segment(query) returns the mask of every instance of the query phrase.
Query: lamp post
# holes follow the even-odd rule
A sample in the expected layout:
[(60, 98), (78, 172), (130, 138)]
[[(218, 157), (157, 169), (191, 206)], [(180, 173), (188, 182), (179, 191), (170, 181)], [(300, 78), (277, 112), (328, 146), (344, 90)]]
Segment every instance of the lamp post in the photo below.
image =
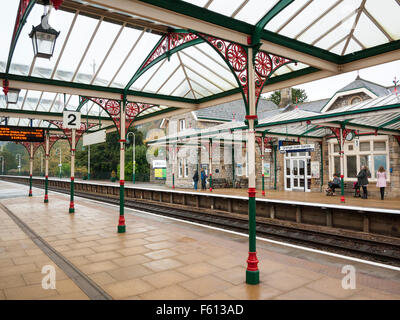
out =
[(135, 156), (135, 133), (131, 132), (130, 131), (127, 135), (128, 140), (131, 133), (133, 136), (132, 153), (132, 181), (134, 185), (135, 183), (135, 169), (136, 165)]
[(18, 163), (18, 175), (20, 175), (21, 167), (21, 154), (17, 153), (19, 154), (16, 154), (16, 160), (20, 161)]
[(2, 175), (4, 175), (4, 156), (0, 156), (2, 163)]
[(59, 178), (61, 179), (62, 174), (61, 172), (62, 168), (61, 155), (62, 157), (61, 148), (57, 148), (56, 151), (56, 155), (57, 155), (59, 151), (59, 166), (58, 164), (59, 168)]

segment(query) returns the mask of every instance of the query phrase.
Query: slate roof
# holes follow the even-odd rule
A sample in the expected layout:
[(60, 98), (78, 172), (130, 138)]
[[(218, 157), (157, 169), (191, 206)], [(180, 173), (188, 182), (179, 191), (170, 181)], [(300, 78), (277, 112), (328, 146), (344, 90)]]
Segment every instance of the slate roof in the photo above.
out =
[[(308, 102), (301, 103), (297, 104), (298, 108), (298, 109), (311, 112), (320, 113), (322, 109), (330, 99), (322, 99), (320, 100), (319, 100)], [(291, 104), (282, 109), (284, 113), (285, 112), (290, 111), (296, 109), (296, 105), (295, 104)]]
[(379, 97), (384, 96), (385, 96), (391, 93), (391, 91), (385, 87), (383, 86), (361, 78), (358, 76), (355, 80), (341, 89), (336, 92), (336, 93), (348, 91), (361, 88), (365, 88), (369, 90)]
[[(225, 121), (230, 121), (234, 120), (239, 121), (244, 121), (246, 114), (245, 108), (243, 100), (237, 100), (230, 102), (226, 103), (215, 106), (202, 109), (195, 111), (194, 112), (197, 117), (201, 119), (205, 119)], [(275, 114), (280, 112), (277, 105), (272, 102), (265, 99), (260, 99), (258, 106), (258, 117), (261, 118), (271, 114)]]

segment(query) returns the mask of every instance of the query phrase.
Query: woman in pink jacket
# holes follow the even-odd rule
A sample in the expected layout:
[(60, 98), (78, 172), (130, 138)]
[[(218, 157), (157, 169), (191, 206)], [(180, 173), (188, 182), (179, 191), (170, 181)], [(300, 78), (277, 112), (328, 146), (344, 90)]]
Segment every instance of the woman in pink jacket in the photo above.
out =
[(381, 196), (381, 200), (384, 200), (384, 195), (385, 191), (386, 183), (387, 178), (385, 170), (383, 166), (380, 166), (377, 173), (377, 187), (381, 188), (380, 189)]

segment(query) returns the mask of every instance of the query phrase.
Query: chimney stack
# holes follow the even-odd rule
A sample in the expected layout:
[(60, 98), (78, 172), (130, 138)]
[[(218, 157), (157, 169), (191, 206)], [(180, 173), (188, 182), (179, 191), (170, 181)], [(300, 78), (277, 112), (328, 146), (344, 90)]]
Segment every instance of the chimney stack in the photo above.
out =
[(279, 103), (279, 108), (283, 108), (287, 106), (287, 105), (292, 103), (291, 88), (280, 89), (281, 96), (280, 105)]

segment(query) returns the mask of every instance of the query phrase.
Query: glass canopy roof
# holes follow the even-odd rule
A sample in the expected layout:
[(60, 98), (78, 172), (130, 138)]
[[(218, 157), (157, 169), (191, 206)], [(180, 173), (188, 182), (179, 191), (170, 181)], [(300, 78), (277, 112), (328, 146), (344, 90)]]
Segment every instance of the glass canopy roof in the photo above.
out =
[[(339, 55), (344, 55), (400, 39), (400, 29), (398, 25), (398, 18), (400, 14), (400, 8), (399, 1), (395, 0), (378, 1), (374, 0), (296, 0), (291, 3), (264, 26), (266, 30), (324, 49)], [(277, 4), (280, 0), (230, 0), (228, 6), (225, 0), (185, 0), (185, 1), (232, 18), (254, 25)]]
[[(330, 60), (394, 42), (394, 47), (386, 51), (394, 50), (399, 47), (400, 30), (396, 19), (400, 14), (400, 2), (396, 0), (377, 1), (369, 0), (230, 0), (228, 6), (225, 0), (197, 0), (175, 1), (167, 10), (175, 11), (176, 21), (161, 21), (157, 15), (151, 17), (140, 11), (135, 12), (135, 6), (129, 1), (125, 1), (133, 10), (111, 7), (111, 2), (102, 0), (96, 1), (64, 0), (59, 10), (51, 9), (49, 24), (60, 33), (52, 59), (34, 58), (31, 41), (28, 35), (34, 25), (39, 24), (44, 7), (41, 0), (30, 0), (35, 3), (22, 28), (6, 74), (10, 48), (6, 45), (0, 46), (0, 71), (2, 78), (13, 77), (28, 82), (32, 79), (60, 86), (67, 84), (71, 86), (81, 85), (85, 88), (105, 92), (121, 93), (124, 89), (139, 97), (137, 103), (144, 97), (157, 100), (154, 107), (148, 109), (140, 115), (150, 119), (152, 113), (157, 114), (174, 108), (173, 104), (163, 105), (162, 101), (181, 101), (195, 105), (221, 97), (240, 93), (240, 88), (233, 73), (217, 51), (207, 43), (199, 43), (188, 46), (155, 64), (134, 81), (130, 81), (146, 60), (162, 38), (170, 32), (183, 27), (178, 15), (208, 22), (206, 12), (224, 16), (227, 20), (216, 22), (216, 26), (229, 26), (234, 34), (236, 25), (243, 29), (253, 30), (268, 16), (267, 23), (260, 26), (270, 35), (281, 37), (276, 41), (287, 41), (291, 49), (306, 50), (308, 55), (316, 47), (322, 55), (329, 54)], [(0, 99), (0, 109), (54, 113), (61, 113), (64, 109), (77, 110), (80, 100), (78, 94), (64, 94), (62, 87), (56, 92), (49, 92), (44, 85), (42, 90), (35, 89), (21, 90), (18, 104), (5, 106), (4, 95)], [(9, 0), (0, 12), (0, 32), (3, 43), (10, 44), (20, 0)], [(276, 83), (319, 70), (301, 59), (297, 64), (284, 65), (272, 74), (270, 81)], [(104, 117), (109, 116), (96, 104), (91, 102), (79, 109), (85, 115)], [(134, 1), (155, 7), (165, 11), (165, 6), (158, 0)], [(209, 33), (213, 35), (214, 30), (211, 26)], [(297, 61), (296, 57), (284, 56)], [(17, 124), (21, 124), (23, 120), (17, 120)], [(192, 8), (199, 8), (200, 13)]]

